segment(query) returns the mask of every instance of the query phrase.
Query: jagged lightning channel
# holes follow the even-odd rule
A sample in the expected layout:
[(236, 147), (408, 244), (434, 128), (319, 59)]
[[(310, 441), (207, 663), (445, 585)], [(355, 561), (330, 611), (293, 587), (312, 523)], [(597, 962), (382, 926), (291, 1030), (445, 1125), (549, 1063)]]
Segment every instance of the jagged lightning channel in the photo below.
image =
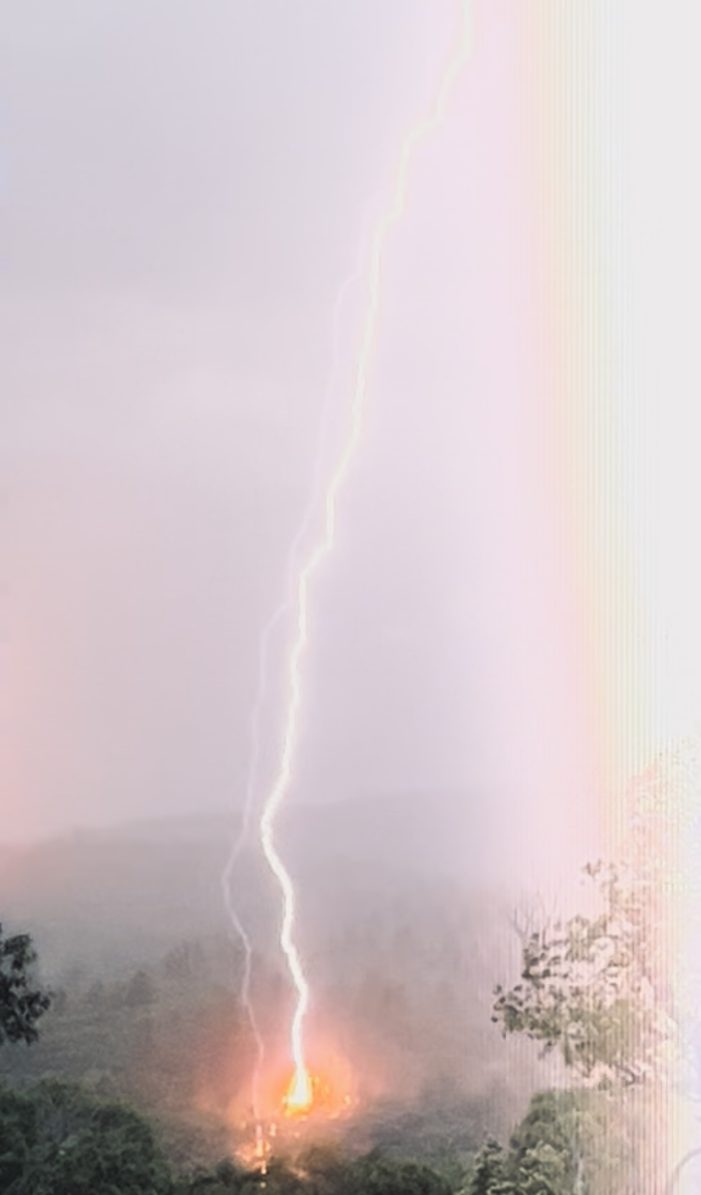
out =
[(326, 489), (323, 508), (323, 526), (319, 540), (299, 569), (296, 584), (296, 627), (288, 657), (288, 704), (279, 769), (264, 806), (260, 824), (261, 843), (265, 857), (281, 889), (283, 908), (280, 942), (296, 991), (297, 999), (291, 1026), (291, 1052), (295, 1072), (288, 1099), (290, 1103), (303, 1108), (312, 1103), (311, 1079), (306, 1064), (303, 1039), (303, 1025), (309, 1002), (309, 986), (293, 934), (295, 911), (295, 892), (291, 877), (274, 843), (274, 826), (277, 813), (290, 785), (295, 747), (297, 743), (302, 692), (301, 664), (309, 639), (309, 592), (312, 579), (324, 558), (334, 547), (338, 500), (361, 436), (367, 394), (369, 366), (376, 335), (381, 295), (382, 268), (388, 236), (404, 212), (409, 171), (416, 149), (442, 120), (448, 97), (467, 60), (471, 38), (471, 0), (462, 0), (458, 34), (441, 77), (435, 98), (427, 113), (410, 128), (402, 143), (386, 210), (380, 217), (372, 240), (368, 274), (368, 297), (361, 333), (350, 412), (350, 425), (346, 440)]
[(239, 1000), (245, 1012), (254, 1041), (256, 1058), (252, 1079), (251, 1105), (255, 1122), (260, 1120), (260, 1079), (265, 1056), (265, 1046), (255, 1012), (251, 991), (253, 951), (250, 936), (234, 903), (232, 886), (235, 870), (248, 837), (259, 779), (261, 752), (261, 726), (268, 694), (270, 653), (275, 634), (291, 608), (294, 596), (294, 582), (300, 553), (317, 509), (321, 491), (323, 454), (329, 428), (332, 400), (337, 388), (340, 354), (340, 334), (343, 312), (349, 292), (361, 278), (365, 243), (353, 270), (341, 284), (335, 300), (332, 321), (332, 344), (330, 374), (325, 388), (314, 461), (314, 473), (310, 495), (299, 525), (289, 547), (286, 575), (286, 596), (272, 613), (262, 630), (259, 641), (255, 694), (249, 724), (249, 760), (240, 825), (222, 873), (221, 884), (224, 903), (235, 935), (243, 949), (243, 966), (239, 991)]

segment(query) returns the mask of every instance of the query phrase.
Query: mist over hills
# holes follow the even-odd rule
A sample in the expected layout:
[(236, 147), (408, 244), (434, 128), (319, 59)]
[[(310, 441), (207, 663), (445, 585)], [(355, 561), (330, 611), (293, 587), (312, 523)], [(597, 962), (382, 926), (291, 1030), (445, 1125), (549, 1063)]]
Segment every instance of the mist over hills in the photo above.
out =
[[(506, 916), (516, 890), (488, 872), (489, 854), (464, 833), (464, 806), (452, 793), (417, 799), (416, 794), (318, 805), (291, 804), (280, 813), (277, 841), (297, 888), (296, 934), (314, 996), (309, 1028), (311, 1047), (352, 1061), (370, 1103), (381, 1097), (411, 1102), (426, 1088), (479, 1100), (491, 1130), (506, 1126), (517, 1108), (509, 1092), (516, 1073), (521, 1094), (533, 1085), (533, 1051), (522, 1051), (522, 1043), (504, 1042), (489, 1019), (494, 985), (512, 974), (519, 944)], [(211, 814), (86, 830), (5, 851), (0, 877), (0, 906), (7, 929), (29, 930), (37, 945), (42, 975), (63, 994), (31, 1056), (13, 1057), (14, 1073), (22, 1082), (48, 1073), (112, 1086), (108, 1088), (188, 1120), (205, 1092), (222, 1117), (233, 1092), (245, 1087), (252, 1057), (250, 1034), (239, 1007), (242, 947), (228, 920), (222, 890), (222, 871), (239, 826), (235, 815)], [(235, 905), (254, 947), (253, 994), (270, 1057), (287, 1057), (285, 1036), (292, 996), (290, 978), (279, 948), (280, 893), (260, 851), (253, 820), (251, 837), (236, 866), (232, 883)], [(119, 1059), (102, 1039), (107, 1024), (120, 1036)], [(151, 992), (143, 1008), (132, 1003), (140, 990)], [(149, 1050), (137, 1035), (145, 1032), (148, 1024)]]
[[(35, 934), (45, 968), (51, 973), (70, 956), (110, 967), (163, 951), (184, 938), (217, 935), (227, 931), (220, 877), (240, 823), (236, 814), (210, 813), (159, 821), (134, 822), (102, 829), (86, 829), (21, 847), (4, 847), (0, 876), (0, 901), (6, 921), (26, 926)], [(413, 794), (312, 805), (291, 804), (280, 813), (276, 839), (298, 887), (301, 932), (316, 938), (331, 918), (336, 929), (418, 894), (427, 903), (449, 899), (448, 891), (474, 892), (490, 886), (483, 860), (463, 830), (463, 805), (454, 795), (418, 798)], [(264, 949), (271, 945), (278, 914), (279, 895), (257, 843), (255, 819), (234, 873), (232, 888), (238, 907)]]

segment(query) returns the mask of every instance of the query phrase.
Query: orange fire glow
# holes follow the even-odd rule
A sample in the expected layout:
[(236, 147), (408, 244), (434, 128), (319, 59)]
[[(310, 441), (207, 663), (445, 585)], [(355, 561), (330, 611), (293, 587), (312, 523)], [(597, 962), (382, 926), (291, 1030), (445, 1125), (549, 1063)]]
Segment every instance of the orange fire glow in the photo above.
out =
[(247, 1115), (242, 1119), (231, 1109), (231, 1125), (236, 1121), (237, 1137), (235, 1156), (241, 1164), (265, 1174), (277, 1141), (297, 1147), (309, 1132), (314, 1132), (320, 1123), (336, 1122), (352, 1114), (359, 1102), (354, 1075), (346, 1060), (332, 1050), (323, 1051), (323, 1067), (301, 1071), (287, 1067), (284, 1075), (279, 1069), (264, 1078), (262, 1094), (263, 1112), (261, 1119), (253, 1121)]
[(350, 1084), (347, 1076), (342, 1076), (340, 1068), (335, 1068), (332, 1075), (330, 1071), (316, 1072), (295, 1070), (280, 1101), (285, 1118), (303, 1118), (319, 1116), (326, 1119), (335, 1119), (349, 1111), (355, 1102), (350, 1093)]
[(318, 1085), (305, 1067), (296, 1067), (283, 1100), (285, 1115), (290, 1116), (304, 1115), (311, 1111), (315, 1101), (315, 1089)]

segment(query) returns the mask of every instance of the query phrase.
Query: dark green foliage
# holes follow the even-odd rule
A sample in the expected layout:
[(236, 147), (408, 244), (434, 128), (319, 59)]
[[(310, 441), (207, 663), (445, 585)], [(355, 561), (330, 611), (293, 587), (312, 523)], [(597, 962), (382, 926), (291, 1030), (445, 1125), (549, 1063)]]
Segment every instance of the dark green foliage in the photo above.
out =
[(4, 939), (0, 923), (0, 1046), (5, 1042), (24, 1042), (29, 1044), (38, 1038), (36, 1023), (50, 1005), (49, 994), (33, 986), (31, 971), (36, 960), (30, 937), (25, 933)]
[(348, 1195), (450, 1195), (450, 1187), (447, 1182), (433, 1171), (422, 1165), (410, 1162), (394, 1162), (382, 1157), (376, 1151), (348, 1166), (345, 1189)]
[(553, 1146), (558, 1152), (567, 1153), (572, 1147), (571, 1115), (577, 1111), (577, 1101), (574, 1093), (547, 1091), (538, 1094), (533, 1097), (526, 1115), (512, 1136), (510, 1143), (512, 1149), (520, 1159), (528, 1150), (544, 1143)]
[(228, 1195), (255, 1195), (265, 1189), (266, 1195), (452, 1195), (449, 1183), (424, 1165), (386, 1158), (377, 1151), (351, 1161), (331, 1148), (312, 1147), (293, 1161), (272, 1158), (265, 1173), (246, 1171), (227, 1158), (212, 1168), (202, 1168), (175, 1180), (148, 1123), (128, 1106), (98, 1100), (77, 1086), (47, 1080), (24, 1092), (0, 1087), (0, 1191), (5, 1195)]
[(462, 1195), (591, 1195), (594, 1190), (615, 1189), (608, 1186), (595, 1186), (593, 1178), (603, 1172), (595, 1157), (595, 1151), (602, 1152), (603, 1127), (596, 1115), (603, 1096), (589, 1092), (559, 1092), (549, 1091), (533, 1097), (526, 1116), (512, 1135), (507, 1152), (494, 1141), (488, 1141), (473, 1160), (469, 1179)]
[(464, 1195), (489, 1195), (496, 1190), (506, 1180), (506, 1158), (504, 1150), (496, 1141), (488, 1140), (479, 1152), (474, 1161), (472, 1172)]
[(420, 1100), (412, 1106), (390, 1100), (378, 1101), (357, 1115), (346, 1128), (345, 1141), (350, 1149), (364, 1150), (375, 1149), (387, 1160), (420, 1162), (443, 1176), (454, 1187), (459, 1187), (464, 1177), (466, 1165), (495, 1117), (484, 1097), (468, 1098), (449, 1090), (423, 1090)]
[[(186, 1120), (193, 1133), (200, 1132), (203, 1120), (193, 1113), (198, 1091), (206, 1085), (209, 1095), (219, 1100), (222, 1124), (231, 1093), (231, 1079), (249, 1071), (253, 1048), (230, 989), (216, 987), (208, 978), (195, 977), (188, 985), (163, 978), (163, 965), (157, 962), (111, 978), (94, 978), (86, 973), (76, 982), (63, 984), (65, 994), (59, 1004), (53, 1004), (42, 1026), (41, 1038), (31, 1051), (15, 1051), (6, 1059), (8, 1078), (23, 1086), (51, 1076), (82, 1085), (106, 1097), (126, 1100), (147, 1113), (181, 1128)], [(173, 1141), (175, 1163), (206, 1163), (224, 1148), (224, 1140), (213, 1140), (211, 1149), (188, 1154), (189, 1132), (182, 1133), (183, 1144)], [(212, 1136), (220, 1136), (212, 1118)]]
[(574, 1189), (568, 1170), (567, 1159), (550, 1145), (541, 1143), (526, 1152), (514, 1168), (510, 1177), (506, 1182), (493, 1189), (496, 1195), (564, 1195), (573, 1195)]
[(292, 1162), (280, 1158), (271, 1160), (265, 1175), (240, 1170), (232, 1162), (224, 1162), (211, 1171), (201, 1171), (176, 1187), (177, 1195), (223, 1195), (234, 1191), (241, 1195), (254, 1195), (264, 1189), (267, 1195), (451, 1195), (451, 1189), (447, 1182), (428, 1168), (414, 1163), (389, 1160), (375, 1151), (363, 1157), (349, 1161), (334, 1150), (324, 1147), (312, 1147)]
[(575, 1185), (580, 1169), (580, 1162), (577, 1105), (571, 1093), (544, 1092), (533, 1098), (527, 1114), (511, 1139), (511, 1165), (510, 1176), (514, 1190), (525, 1195), (568, 1195), (575, 1191)]
[(4, 1089), (0, 1093), (0, 1190), (9, 1195), (143, 1195), (168, 1195), (172, 1188), (168, 1168), (155, 1142), (151, 1129), (135, 1112), (121, 1105), (99, 1103), (74, 1086), (53, 1082), (46, 1082), (23, 1094)]
[(199, 1170), (186, 1179), (176, 1183), (173, 1189), (173, 1195), (229, 1195), (233, 1192), (243, 1195), (253, 1195), (261, 1189), (261, 1175), (251, 1174), (238, 1168), (232, 1161), (226, 1159), (210, 1170)]
[(347, 1190), (348, 1172), (348, 1162), (336, 1149), (329, 1147), (313, 1146), (302, 1153), (297, 1160), (298, 1169), (304, 1177), (307, 1195), (339, 1195)]

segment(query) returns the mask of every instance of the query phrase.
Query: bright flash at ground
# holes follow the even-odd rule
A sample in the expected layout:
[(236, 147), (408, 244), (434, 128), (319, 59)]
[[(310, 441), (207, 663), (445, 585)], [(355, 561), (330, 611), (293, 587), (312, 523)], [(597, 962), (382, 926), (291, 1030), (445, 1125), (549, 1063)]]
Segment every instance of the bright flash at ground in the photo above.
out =
[(348, 1112), (354, 1102), (349, 1093), (345, 1092), (341, 1084), (327, 1075), (295, 1070), (282, 1100), (284, 1118), (305, 1118), (312, 1116), (327, 1119), (336, 1119), (343, 1114)]
[(296, 1067), (292, 1079), (283, 1100), (285, 1114), (289, 1116), (304, 1115), (311, 1111), (315, 1101), (315, 1083), (312, 1077), (304, 1067)]

